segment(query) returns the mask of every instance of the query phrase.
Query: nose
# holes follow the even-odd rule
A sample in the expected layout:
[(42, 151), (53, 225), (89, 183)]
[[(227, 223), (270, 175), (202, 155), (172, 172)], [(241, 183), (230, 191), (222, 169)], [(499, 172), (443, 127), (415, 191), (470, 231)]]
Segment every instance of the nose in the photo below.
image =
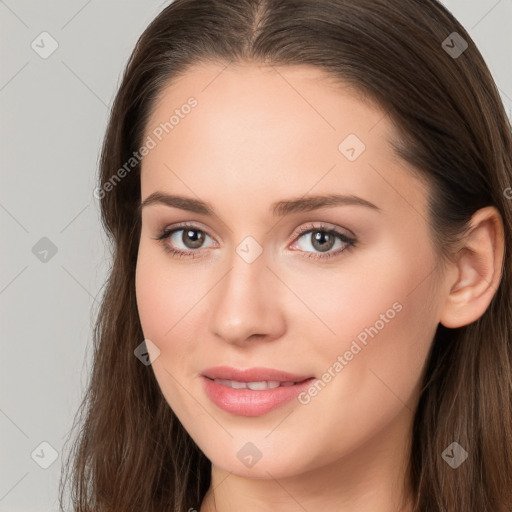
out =
[(210, 333), (228, 343), (233, 344), (243, 344), (250, 339), (276, 339), (284, 333), (285, 323), (283, 306), (279, 298), (283, 296), (282, 284), (267, 266), (268, 262), (264, 252), (250, 264), (235, 252), (229, 262), (230, 267), (212, 291), (210, 296), (211, 314), (209, 321)]

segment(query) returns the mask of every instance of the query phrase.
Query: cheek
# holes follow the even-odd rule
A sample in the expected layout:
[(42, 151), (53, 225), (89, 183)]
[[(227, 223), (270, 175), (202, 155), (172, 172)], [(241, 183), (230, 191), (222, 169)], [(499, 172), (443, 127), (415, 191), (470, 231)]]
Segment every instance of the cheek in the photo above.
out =
[[(424, 239), (417, 244), (395, 242), (381, 245), (378, 252), (352, 259), (353, 269), (347, 264), (339, 275), (334, 272), (315, 275), (315, 287), (311, 287), (311, 276), (306, 276), (296, 283), (295, 291), (305, 297), (308, 290), (308, 305), (318, 318), (302, 317), (298, 322), (306, 334), (303, 338), (317, 341), (309, 354), (311, 361), (318, 361), (317, 370), (336, 372), (332, 368), (340, 355), (344, 358), (342, 371), (339, 365), (337, 374), (345, 374), (333, 387), (343, 384), (340, 392), (347, 397), (361, 395), (365, 387), (386, 386), (407, 396), (420, 378), (437, 326), (435, 280), (435, 258)], [(416, 247), (426, 248), (419, 255)]]
[(184, 270), (179, 270), (176, 265), (172, 265), (168, 260), (169, 256), (161, 249), (149, 248), (141, 244), (138, 256), (135, 281), (137, 302), (141, 324), (146, 337), (164, 341), (172, 338), (173, 331), (179, 328), (179, 324), (182, 320), (186, 322), (187, 312), (200, 300), (202, 293), (200, 288), (194, 281), (194, 275)]
[(167, 402), (179, 417), (186, 408), (187, 396), (181, 396), (181, 388), (177, 382), (184, 382), (188, 371), (186, 364), (190, 364), (190, 352), (193, 348), (192, 339), (196, 337), (186, 329), (187, 313), (198, 299), (193, 291), (192, 282), (188, 276), (179, 272), (166, 261), (167, 255), (153, 248), (149, 248), (141, 243), (137, 261), (135, 283), (138, 312), (145, 339), (151, 340), (158, 348), (160, 353), (151, 366), (156, 379)]
[(151, 340), (160, 350), (159, 356), (152, 364), (156, 377), (160, 384), (170, 392), (177, 386), (171, 375), (179, 378), (180, 382), (193, 376), (199, 371), (198, 358), (205, 349), (201, 345), (201, 325), (207, 314), (208, 301), (207, 292), (213, 285), (205, 281), (206, 275), (200, 277), (200, 273), (191, 270), (191, 266), (169, 261), (170, 256), (161, 249), (152, 247), (141, 243), (138, 256), (135, 279), (136, 295), (140, 321), (145, 338)]
[[(137, 262), (135, 279), (136, 297), (141, 324), (145, 337), (153, 340), (160, 339), (167, 323), (165, 316), (165, 300), (169, 299), (171, 295), (169, 288), (161, 285), (164, 277), (160, 264), (152, 264), (149, 252), (141, 244), (139, 251)], [(171, 311), (170, 307), (167, 311)]]

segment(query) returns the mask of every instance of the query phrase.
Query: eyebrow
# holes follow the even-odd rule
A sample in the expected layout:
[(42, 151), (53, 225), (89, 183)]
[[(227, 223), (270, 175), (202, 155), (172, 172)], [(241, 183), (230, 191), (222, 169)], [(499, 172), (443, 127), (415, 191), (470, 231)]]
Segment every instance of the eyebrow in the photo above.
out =
[[(273, 216), (284, 216), (299, 212), (305, 212), (328, 207), (347, 205), (355, 205), (367, 207), (379, 211), (381, 209), (374, 204), (362, 198), (352, 195), (329, 194), (327, 195), (321, 195), (307, 196), (294, 199), (277, 201), (270, 206), (270, 210)], [(173, 195), (157, 191), (149, 195), (139, 206), (139, 213), (144, 207), (152, 205), (159, 204), (209, 216), (214, 215), (214, 210), (210, 203), (199, 200), (178, 195)]]

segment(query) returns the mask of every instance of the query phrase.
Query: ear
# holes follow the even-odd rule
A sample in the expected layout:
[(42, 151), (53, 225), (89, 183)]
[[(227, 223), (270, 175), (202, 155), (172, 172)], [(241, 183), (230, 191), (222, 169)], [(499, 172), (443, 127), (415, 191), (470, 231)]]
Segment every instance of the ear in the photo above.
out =
[(469, 229), (462, 243), (462, 248), (457, 252), (454, 272), (449, 272), (449, 276), (456, 275), (441, 312), (440, 323), (449, 328), (456, 328), (472, 323), (482, 316), (488, 307), (499, 285), (501, 279), (504, 254), (504, 231), (502, 217), (495, 207), (486, 207), (477, 211), (472, 217)]

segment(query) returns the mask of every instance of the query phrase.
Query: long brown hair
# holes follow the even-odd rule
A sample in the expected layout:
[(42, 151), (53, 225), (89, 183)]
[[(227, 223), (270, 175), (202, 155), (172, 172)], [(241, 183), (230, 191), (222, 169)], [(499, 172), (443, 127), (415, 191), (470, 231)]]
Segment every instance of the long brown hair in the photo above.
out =
[[(494, 205), (502, 216), (505, 230), (505, 255), (501, 282), (487, 310), (476, 322), (452, 330), (439, 324), (427, 363), (419, 404), (415, 413), (409, 470), (416, 498), (415, 512), (511, 512), (512, 506), (512, 312), (511, 295), (512, 213), (506, 192), (512, 184), (512, 130), (493, 79), (470, 35), (437, 0), (175, 0), (153, 20), (139, 39), (127, 65), (110, 116), (102, 150), (98, 193), (103, 223), (109, 237), (113, 260), (94, 331), (93, 370), (75, 422), (80, 429), (65, 467), (72, 472), (71, 496), (75, 512), (153, 512), (198, 510), (210, 483), (211, 463), (186, 432), (161, 393), (150, 366), (143, 365), (133, 354), (143, 337), (136, 304), (135, 273), (141, 225), (137, 207), (140, 202), (140, 164), (121, 175), (117, 173), (142, 145), (146, 122), (163, 87), (201, 61), (223, 63), (251, 62), (282, 66), (310, 64), (351, 85), (381, 106), (399, 129), (401, 140), (394, 148), (415, 173), (428, 180), (433, 192), (429, 200), (430, 228), (439, 253), (446, 257), (477, 209)], [(469, 458), (455, 470), (442, 459), (442, 452), (455, 440), (469, 453)], [(61, 475), (61, 506), (64, 488)]]

